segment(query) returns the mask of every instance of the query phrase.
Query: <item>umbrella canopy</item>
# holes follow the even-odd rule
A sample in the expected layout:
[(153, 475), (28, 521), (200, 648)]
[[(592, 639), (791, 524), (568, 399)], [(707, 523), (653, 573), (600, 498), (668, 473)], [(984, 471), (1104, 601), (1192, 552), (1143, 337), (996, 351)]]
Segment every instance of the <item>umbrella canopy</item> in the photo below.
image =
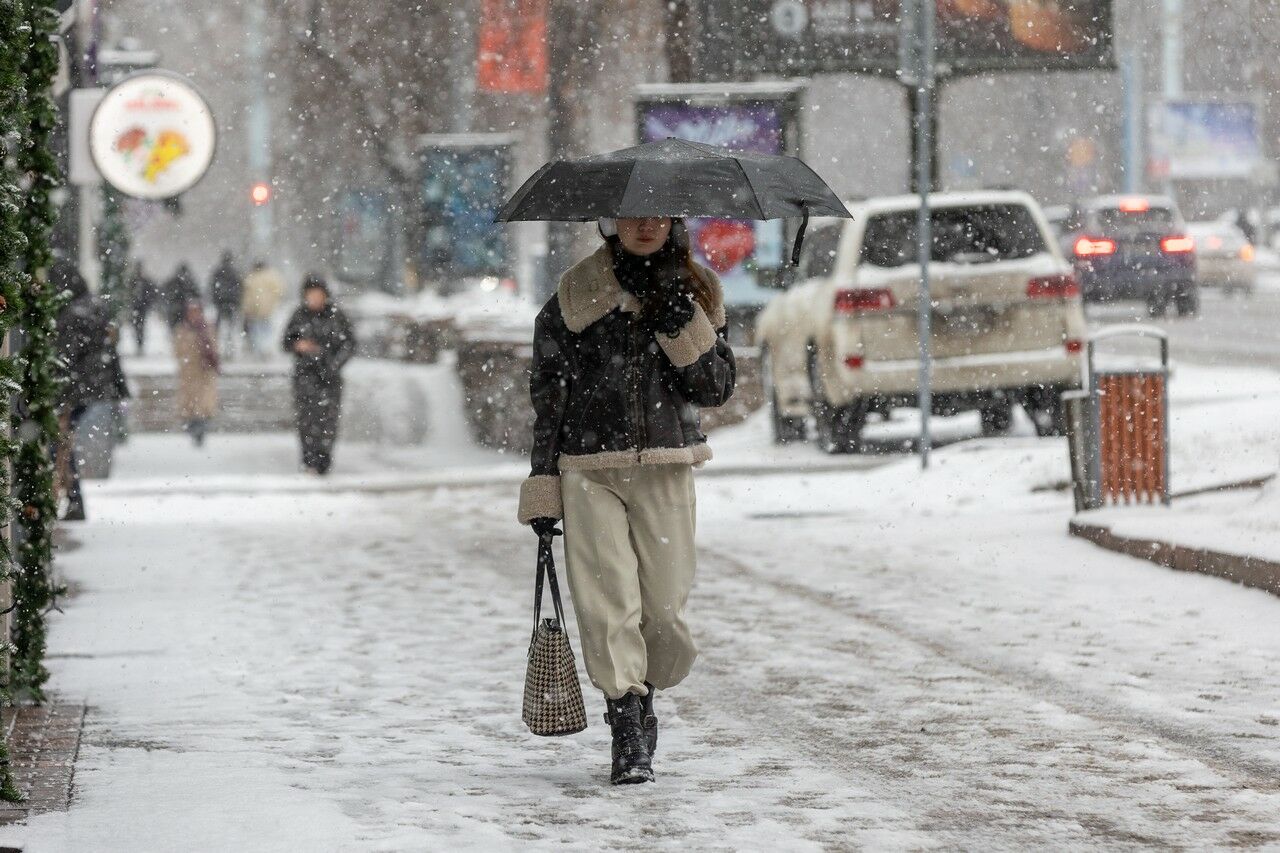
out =
[(852, 217), (847, 209), (823, 180), (803, 162), (794, 157), (743, 152), (672, 138), (589, 157), (549, 162), (528, 179), (497, 214), (494, 221), (587, 221), (602, 217), (679, 217), (694, 216), (760, 220), (791, 217), (826, 216)]

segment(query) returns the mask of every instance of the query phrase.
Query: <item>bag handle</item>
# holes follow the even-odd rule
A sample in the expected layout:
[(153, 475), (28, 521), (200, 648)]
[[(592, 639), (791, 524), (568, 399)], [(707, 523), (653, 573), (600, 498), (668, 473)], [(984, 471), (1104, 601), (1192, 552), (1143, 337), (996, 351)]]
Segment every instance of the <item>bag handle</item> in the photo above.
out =
[(538, 554), (534, 604), (535, 609), (534, 629), (535, 633), (541, 617), (541, 612), (544, 575), (550, 586), (553, 606), (559, 625), (563, 628), (565, 622), (562, 603), (555, 568), (551, 534), (540, 537)]

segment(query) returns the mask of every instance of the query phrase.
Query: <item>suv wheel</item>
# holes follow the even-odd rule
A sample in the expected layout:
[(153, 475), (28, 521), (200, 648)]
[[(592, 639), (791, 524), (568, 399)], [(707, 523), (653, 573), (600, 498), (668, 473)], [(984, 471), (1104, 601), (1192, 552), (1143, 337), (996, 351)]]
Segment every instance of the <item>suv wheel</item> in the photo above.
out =
[(867, 406), (865, 401), (857, 401), (847, 406), (836, 406), (827, 402), (819, 378), (817, 347), (810, 347), (809, 371), (812, 393), (812, 409), (815, 425), (816, 440), (820, 448), (828, 454), (840, 454), (857, 452), (861, 432), (867, 420)]
[(781, 415), (776, 388), (773, 381), (773, 366), (769, 351), (766, 347), (762, 352), (760, 366), (762, 382), (767, 400), (769, 401), (773, 440), (775, 444), (785, 444), (807, 440), (807, 430), (804, 418)]
[(1007, 399), (997, 399), (984, 404), (980, 409), (982, 435), (988, 437), (1006, 434), (1012, 426), (1013, 410), (1013, 403)]
[(1066, 435), (1066, 410), (1060, 395), (1060, 389), (1050, 389), (1044, 390), (1036, 388), (1029, 390), (1027, 397), (1026, 410), (1035, 427), (1036, 434), (1041, 437), (1054, 437)]

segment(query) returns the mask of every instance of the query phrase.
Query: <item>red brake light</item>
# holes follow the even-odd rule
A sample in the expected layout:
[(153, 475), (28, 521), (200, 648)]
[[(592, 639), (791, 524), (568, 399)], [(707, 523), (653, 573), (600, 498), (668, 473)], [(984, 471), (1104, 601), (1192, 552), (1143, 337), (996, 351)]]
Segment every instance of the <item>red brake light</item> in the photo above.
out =
[(846, 356), (843, 361), (846, 367), (853, 369), (861, 369), (864, 365), (864, 356)]
[(893, 309), (897, 305), (891, 290), (884, 288), (872, 288), (870, 289), (846, 289), (838, 290), (835, 295), (834, 309), (837, 314), (853, 314)]
[(1074, 253), (1079, 257), (1104, 256), (1114, 254), (1117, 247), (1115, 241), (1107, 238), (1094, 238), (1082, 236), (1074, 243)]
[(1188, 253), (1194, 251), (1195, 246), (1194, 241), (1191, 237), (1185, 236), (1170, 236), (1162, 239), (1160, 245), (1162, 251), (1166, 253), (1175, 254)]
[(1044, 276), (1030, 279), (1027, 284), (1026, 295), (1030, 298), (1067, 298), (1080, 296), (1080, 288), (1074, 277), (1068, 274)]
[(1150, 208), (1150, 203), (1148, 199), (1137, 197), (1123, 198), (1118, 202), (1118, 207), (1122, 212), (1131, 213), (1147, 212)]
[(1077, 339), (1070, 339), (1065, 342), (1065, 349), (1068, 354), (1077, 354), (1082, 352), (1084, 348), (1084, 341)]

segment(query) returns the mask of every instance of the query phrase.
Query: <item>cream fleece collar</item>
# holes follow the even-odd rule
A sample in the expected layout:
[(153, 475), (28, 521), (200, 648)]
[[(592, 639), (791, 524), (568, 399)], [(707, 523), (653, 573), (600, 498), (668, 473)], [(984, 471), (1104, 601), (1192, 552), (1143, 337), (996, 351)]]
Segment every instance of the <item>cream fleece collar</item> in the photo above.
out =
[[(592, 254), (576, 264), (563, 275), (558, 286), (558, 297), (563, 318), (568, 329), (575, 334), (580, 333), (615, 309), (633, 313), (638, 312), (640, 306), (636, 298), (621, 287), (613, 271), (611, 255), (607, 246), (603, 245)], [(722, 286), (714, 272), (700, 266), (698, 270), (711, 284), (716, 297), (715, 305), (709, 319), (717, 329), (725, 325)]]

